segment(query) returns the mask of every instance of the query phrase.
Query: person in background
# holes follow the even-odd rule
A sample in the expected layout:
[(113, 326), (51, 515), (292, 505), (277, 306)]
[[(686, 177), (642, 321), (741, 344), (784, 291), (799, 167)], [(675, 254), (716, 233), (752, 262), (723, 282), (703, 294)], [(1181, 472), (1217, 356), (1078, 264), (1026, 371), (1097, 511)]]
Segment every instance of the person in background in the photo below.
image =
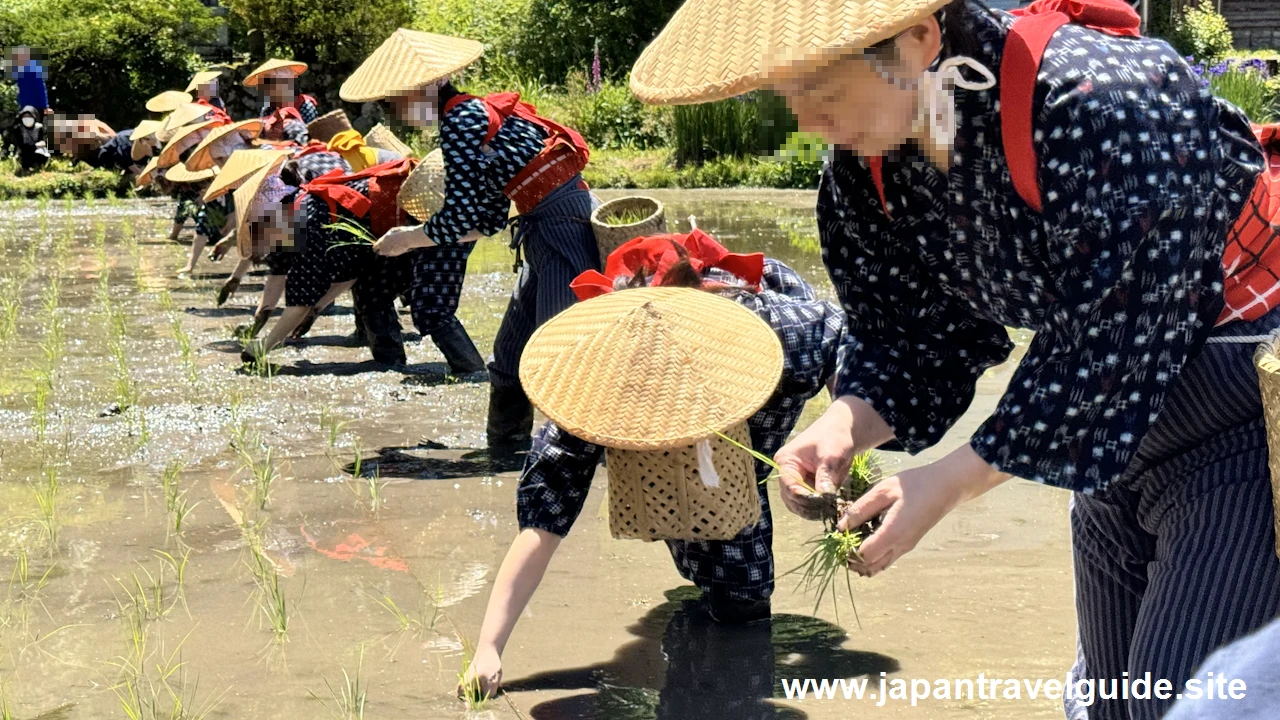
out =
[(134, 158), (133, 127), (121, 131), (102, 144), (97, 150), (82, 157), (82, 161), (91, 166), (97, 168), (113, 170), (134, 175), (138, 174), (145, 163)]
[(18, 46), (11, 51), (11, 77), (17, 88), (17, 104), (21, 107), (33, 106), (41, 116), (51, 113), (46, 84), (45, 70), (40, 62), (32, 57), (30, 47)]
[(44, 125), (40, 121), (40, 112), (34, 106), (24, 106), (19, 114), (19, 123), (12, 130), (12, 143), (17, 151), (19, 163), (25, 172), (34, 172), (44, 167), (50, 156)]
[(206, 70), (195, 74), (186, 89), (187, 93), (194, 93), (194, 102), (209, 105), (225, 112), (226, 108), (225, 102), (221, 99), (218, 93), (219, 79), (221, 72), (216, 70)]
[[(838, 354), (845, 341), (843, 312), (833, 303), (818, 299), (810, 285), (787, 265), (759, 254), (731, 254), (708, 234), (695, 230), (689, 234), (640, 237), (625, 243), (610, 255), (604, 273), (589, 271), (572, 282), (575, 294), (587, 304), (567, 311), (564, 318), (591, 303), (598, 295), (646, 287), (693, 288), (734, 301), (762, 320), (763, 337), (755, 336), (748, 341), (761, 346), (771, 330), (777, 336), (782, 372), (772, 396), (747, 420), (753, 450), (768, 455), (780, 448), (793, 430), (808, 399), (817, 395), (835, 375)], [(477, 679), (483, 691), (492, 696), (500, 688), (502, 672), (501, 655), (516, 624), (542, 580), (554, 553), (581, 513), (605, 448), (575, 436), (548, 420), (539, 432), (517, 487), (516, 508), (520, 530), (501, 565), (489, 599), (469, 677), (463, 679), (463, 686)], [(761, 510), (760, 520), (726, 541), (665, 541), (679, 572), (702, 591), (702, 602), (713, 620), (726, 624), (743, 624), (770, 618), (774, 580), (773, 540), (767, 479), (773, 468), (756, 461), (753, 465)], [(631, 384), (649, 405), (660, 405), (668, 391), (655, 389), (665, 378), (617, 377), (617, 384)], [(717, 328), (705, 327), (707, 335), (716, 335)], [(589, 323), (581, 332), (593, 332)]]
[[(1035, 333), (990, 417), (948, 454), (880, 481), (842, 515), (842, 530), (882, 517), (849, 566), (866, 576), (880, 574), (912, 550), (948, 513), (1016, 476), (1070, 492), (1075, 597), (1085, 678), (1155, 677), (1181, 685), (1213, 650), (1273, 620), (1280, 611), (1280, 563), (1276, 555), (1267, 442), (1252, 339), (1280, 326), (1276, 256), (1262, 255), (1277, 239), (1270, 222), (1256, 222), (1272, 192), (1260, 136), (1236, 107), (1215, 97), (1166, 41), (1140, 36), (1141, 18), (1125, 0), (1040, 0), (1012, 15), (974, 0), (847, 0), (806, 24), (807, 5), (763, 0), (752, 18), (737, 24), (708, 11), (709, 0), (688, 0), (633, 68), (630, 85), (641, 100), (695, 104), (765, 86), (784, 97), (803, 131), (820, 134), (835, 148), (821, 179), (816, 209), (823, 260), (848, 318), (853, 346), (837, 371), (837, 398), (822, 416), (777, 453), (783, 504), (806, 518), (821, 514), (823, 500), (801, 483), (828, 494), (847, 481), (851, 458), (873, 447), (918, 453), (940, 442), (971, 405), (979, 378), (1012, 355), (1011, 327)], [(1112, 695), (1088, 708), (1092, 720), (1157, 720), (1173, 700)], [(758, 41), (777, 27), (802, 27), (771, 48)]]
[[(374, 246), (379, 255), (395, 255), (425, 248), (430, 254), (419, 253), (413, 292), (426, 309), (446, 296), (455, 308), (469, 251), (462, 237), (495, 235), (507, 227), (513, 202), (519, 214), (513, 234), (519, 277), (494, 343), (486, 433), (489, 458), (505, 464), (529, 451), (534, 411), (517, 378), (521, 352), (538, 325), (576, 302), (568, 283), (584, 271), (599, 268), (600, 260), (589, 218), (596, 203), (580, 174), (590, 155), (579, 133), (541, 117), (514, 92), (480, 98), (464, 93), (452, 84), (450, 77), (480, 57), (484, 47), (475, 41), (401, 29), (392, 34), (344, 83), (339, 94), (348, 102), (388, 100), (400, 121), (420, 129), (438, 125), (445, 167), (444, 207), (423, 224), (391, 229)], [(521, 246), (529, 261), (520, 262)]]
[(244, 80), (244, 87), (258, 90), (263, 103), (260, 114), (264, 124), (262, 138), (269, 141), (288, 140), (304, 146), (310, 139), (305, 125), (319, 118), (318, 104), (313, 96), (296, 93), (296, 79), (308, 70), (306, 63), (276, 59), (270, 59), (252, 71)]

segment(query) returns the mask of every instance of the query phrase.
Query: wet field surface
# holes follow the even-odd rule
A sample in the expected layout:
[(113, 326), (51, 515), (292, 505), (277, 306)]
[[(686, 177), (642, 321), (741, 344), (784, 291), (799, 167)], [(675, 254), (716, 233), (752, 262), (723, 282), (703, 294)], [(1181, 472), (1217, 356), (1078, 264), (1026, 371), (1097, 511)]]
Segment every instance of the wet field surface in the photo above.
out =
[[(0, 610), (0, 693), (13, 718), (349, 718), (344, 693), (364, 693), (367, 718), (592, 718), (630, 720), (693, 718), (1053, 718), (1060, 704), (1048, 699), (922, 701), (786, 700), (782, 680), (868, 677), (874, 692), (881, 678), (1062, 678), (1075, 655), (1066, 494), (1016, 480), (955, 512), (891, 570), (872, 580), (854, 580), (858, 617), (794, 590), (794, 577), (780, 579), (771, 627), (712, 627), (689, 600), (697, 593), (676, 574), (664, 545), (610, 539), (602, 470), (583, 513), (516, 629), (503, 659), (508, 694), (472, 711), (452, 695), (469, 645), (476, 639), (493, 576), (515, 532), (515, 472), (496, 474), (464, 455), (483, 445), (487, 384), (447, 377), (439, 351), (410, 334), (408, 372), (379, 372), (347, 338), (354, 328), (349, 297), (317, 321), (307, 341), (273, 353), (274, 372), (263, 378), (240, 370), (235, 327), (250, 323), (262, 277), (253, 274), (224, 308), (214, 308), (214, 294), (235, 261), (202, 262), (191, 280), (174, 277), (189, 248), (166, 240), (173, 206), (159, 201), (0, 203), (0, 572), (11, 574)], [(670, 229), (688, 230), (687, 216), (735, 251), (763, 251), (790, 264), (829, 297), (808, 192), (645, 192), (666, 202)], [(473, 252), (459, 317), (487, 355), (514, 280), (511, 253), (498, 238)], [(964, 440), (993, 407), (1013, 368), (1007, 363), (981, 380), (978, 400), (940, 447), (919, 458), (887, 457), (889, 465), (932, 461)], [(816, 528), (775, 504), (775, 550), (779, 571), (798, 565)], [(827, 401), (811, 402), (802, 428)]]

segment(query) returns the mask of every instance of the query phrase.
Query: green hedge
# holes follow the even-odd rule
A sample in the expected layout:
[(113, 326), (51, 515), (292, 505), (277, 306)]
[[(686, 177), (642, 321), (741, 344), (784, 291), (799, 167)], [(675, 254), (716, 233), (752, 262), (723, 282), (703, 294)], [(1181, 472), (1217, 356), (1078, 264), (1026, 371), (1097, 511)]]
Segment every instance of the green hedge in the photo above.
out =
[(14, 159), (0, 160), (0, 200), (45, 197), (57, 198), (94, 196), (98, 197), (131, 195), (133, 191), (133, 184), (129, 179), (116, 172), (98, 169), (87, 169), (82, 165), (73, 166), (65, 160), (57, 159), (50, 162), (45, 171), (26, 175), (17, 175), (18, 164)]

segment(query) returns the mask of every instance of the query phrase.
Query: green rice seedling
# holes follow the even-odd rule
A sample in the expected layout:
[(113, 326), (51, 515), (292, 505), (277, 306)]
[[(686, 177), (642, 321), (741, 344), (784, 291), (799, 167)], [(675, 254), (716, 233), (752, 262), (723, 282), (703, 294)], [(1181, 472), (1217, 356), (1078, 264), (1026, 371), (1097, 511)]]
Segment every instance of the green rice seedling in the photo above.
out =
[(181, 460), (175, 459), (167, 463), (161, 474), (161, 486), (167, 512), (173, 512), (180, 492), (179, 480), (185, 465)]
[(354, 675), (348, 673), (346, 669), (342, 669), (343, 683), (336, 689), (326, 678), (324, 681), (332, 702), (320, 697), (313, 692), (308, 691), (312, 698), (320, 702), (336, 720), (363, 720), (367, 696), (367, 684), (362, 679), (362, 670), (365, 647), (362, 643), (359, 650), (359, 656)]
[(259, 443), (255, 443), (261, 449), (257, 452), (253, 452), (247, 447), (238, 448), (242, 466), (248, 475), (251, 483), (251, 494), (253, 505), (260, 510), (265, 510), (270, 502), (270, 497), (274, 483), (279, 477), (274, 455), (274, 450)]
[(340, 218), (336, 221), (323, 227), (328, 230), (344, 233), (352, 238), (350, 241), (331, 244), (326, 252), (336, 248), (350, 246), (371, 246), (379, 239), (362, 225), (358, 223), (345, 218)]
[(633, 208), (628, 208), (602, 219), (606, 224), (612, 226), (624, 226), (637, 224), (647, 219), (649, 213)]
[(479, 677), (471, 673), (472, 664), (474, 660), (474, 649), (466, 638), (459, 634), (459, 639), (463, 646), (463, 652), (458, 680), (462, 698), (470, 712), (478, 712), (483, 710), (491, 697), (482, 687)]
[(49, 402), (53, 392), (53, 383), (51, 371), (44, 367), (33, 368), (31, 374), (33, 383), (32, 416), (32, 427), (38, 443), (43, 444), (45, 438), (48, 425)]
[(16, 333), (18, 316), (21, 309), (21, 300), (17, 295), (16, 291), (6, 291), (0, 298), (0, 346), (5, 345)]
[(59, 277), (55, 274), (43, 288), (40, 295), (42, 305), (46, 313), (50, 315), (54, 314), (58, 310), (60, 299), (60, 290), (61, 282)]
[(176, 313), (171, 316), (171, 332), (178, 346), (184, 369), (184, 373), (189, 383), (193, 386), (197, 384), (198, 376), (194, 361), (194, 356), (191, 336), (183, 328), (180, 317)]
[(330, 450), (336, 449), (337, 444), (345, 428), (349, 425), (349, 421), (340, 421), (331, 406), (327, 405), (320, 410), (320, 428), (326, 439)]
[(189, 503), (185, 496), (187, 492), (183, 492), (176, 501), (174, 509), (171, 513), (172, 523), (172, 536), (181, 540), (184, 532), (184, 525), (191, 513), (200, 503)]
[(260, 551), (255, 550), (255, 578), (257, 582), (258, 602), (258, 612), (273, 634), (274, 641), (278, 644), (286, 642), (291, 615), (280, 576), (274, 565), (262, 555)]
[[(839, 494), (830, 498), (830, 507), (822, 521), (824, 526), (823, 532), (804, 544), (810, 549), (800, 565), (783, 575), (799, 574), (799, 589), (805, 592), (816, 592), (815, 614), (828, 591), (831, 595), (837, 622), (839, 622), (839, 604), (835, 594), (838, 571), (843, 569), (851, 606), (860, 627), (852, 589), (851, 571), (847, 568), (850, 561), (859, 558), (859, 549), (866, 536), (875, 530), (870, 523), (854, 531), (841, 531), (837, 526), (841, 510), (868, 491), (878, 478), (878, 457), (873, 451), (854, 456), (849, 473), (849, 478), (840, 489)], [(740, 449), (748, 452), (758, 461), (772, 468), (776, 472), (763, 482), (781, 473), (781, 469), (773, 459), (741, 444), (724, 434), (717, 432), (718, 436)], [(815, 495), (820, 495), (813, 487), (800, 480), (802, 486)]]
[(187, 548), (183, 548), (180, 554), (176, 556), (168, 552), (156, 549), (152, 551), (160, 560), (168, 566), (174, 577), (174, 588), (176, 601), (180, 602), (190, 615), (185, 596), (185, 575), (189, 561), (191, 551)]
[(42, 482), (34, 483), (32, 488), (37, 507), (36, 523), (50, 550), (56, 549), (59, 531), (59, 514), (58, 497), (60, 489), (60, 483), (57, 466), (45, 465)]

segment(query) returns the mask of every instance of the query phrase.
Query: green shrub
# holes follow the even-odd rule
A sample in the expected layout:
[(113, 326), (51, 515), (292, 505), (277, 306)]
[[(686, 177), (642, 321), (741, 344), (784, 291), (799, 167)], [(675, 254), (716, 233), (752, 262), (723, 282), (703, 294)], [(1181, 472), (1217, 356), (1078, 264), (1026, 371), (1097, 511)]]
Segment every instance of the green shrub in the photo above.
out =
[(1213, 0), (1202, 0), (1198, 6), (1188, 6), (1175, 25), (1171, 42), (1184, 56), (1188, 55), (1205, 62), (1215, 62), (1226, 56), (1233, 49), (1233, 37), (1225, 18), (1217, 12)]
[(607, 148), (611, 149), (627, 147), (643, 149), (663, 145), (670, 131), (669, 124), (663, 121), (666, 115), (661, 108), (646, 106), (635, 99), (625, 84), (607, 80), (598, 92), (592, 93), (581, 92), (569, 94), (576, 100), (575, 117), (569, 118), (570, 124), (579, 131), (593, 148)]
[(200, 0), (40, 0), (36, 2), (0, 2), (0, 45), (26, 44), (43, 49), (51, 105), (60, 111), (72, 113), (93, 113), (114, 127), (131, 127), (145, 111), (141, 108), (147, 98), (163, 90), (185, 86), (199, 60), (190, 48), (212, 41), (217, 24)]
[(12, 159), (0, 160), (0, 200), (34, 198), (43, 195), (54, 198), (82, 198), (88, 193), (100, 198), (110, 195), (126, 195), (131, 193), (132, 181), (116, 172), (98, 169), (90, 170), (81, 165), (74, 168), (69, 161), (55, 158), (46, 167), (44, 171), (27, 175), (17, 175), (18, 163)]
[(15, 84), (8, 82), (0, 82), (0, 127), (5, 126), (15, 118), (20, 109), (17, 104), (17, 88)]

